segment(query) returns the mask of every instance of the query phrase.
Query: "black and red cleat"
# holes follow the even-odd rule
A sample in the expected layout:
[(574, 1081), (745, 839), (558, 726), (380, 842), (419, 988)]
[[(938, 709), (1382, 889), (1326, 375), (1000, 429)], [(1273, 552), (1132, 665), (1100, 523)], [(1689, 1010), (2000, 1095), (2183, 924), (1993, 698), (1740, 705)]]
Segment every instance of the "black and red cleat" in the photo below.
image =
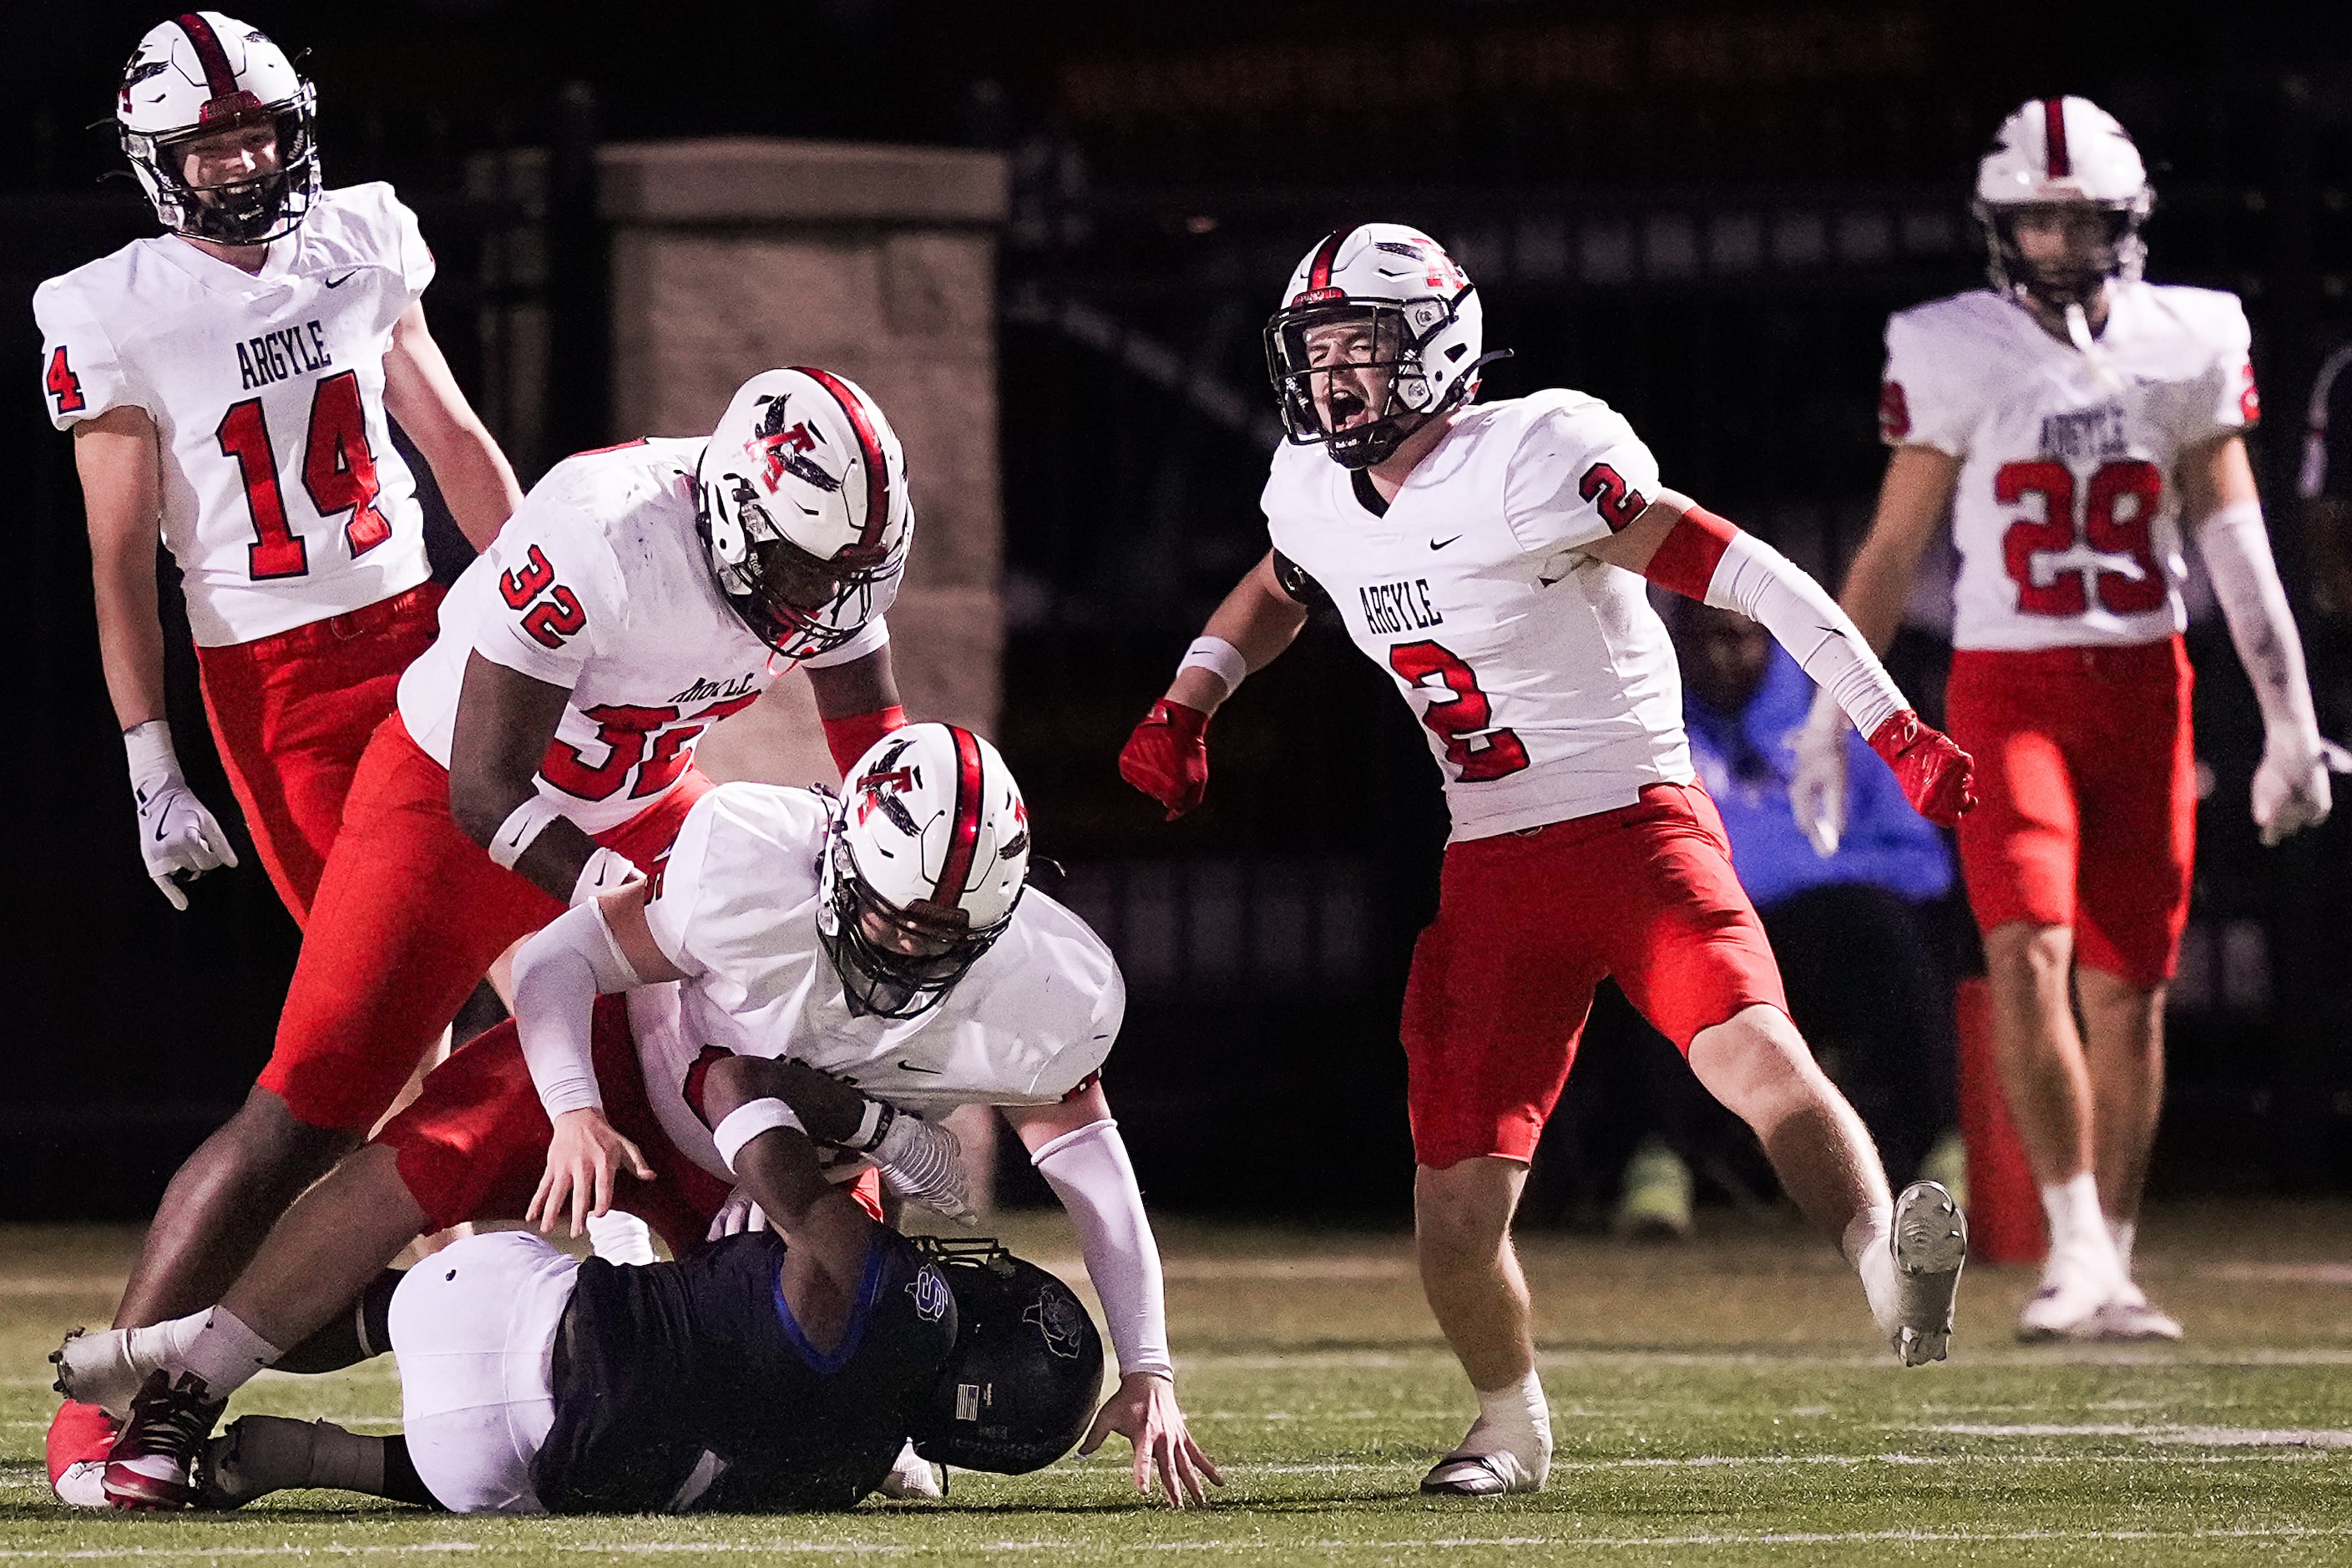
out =
[(109, 1455), (103, 1482), (108, 1503), (119, 1509), (177, 1510), (192, 1506), (197, 1494), (194, 1473), (197, 1457), (226, 1405), (226, 1399), (212, 1399), (204, 1379), (184, 1371), (174, 1383), (167, 1368), (152, 1372), (131, 1402), (129, 1418)]

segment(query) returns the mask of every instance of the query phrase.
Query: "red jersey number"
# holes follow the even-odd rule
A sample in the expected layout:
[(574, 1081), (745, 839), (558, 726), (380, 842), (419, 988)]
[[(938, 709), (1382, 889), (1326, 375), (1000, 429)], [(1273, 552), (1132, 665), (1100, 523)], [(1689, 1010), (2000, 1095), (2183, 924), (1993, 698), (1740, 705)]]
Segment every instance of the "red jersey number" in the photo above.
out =
[(1579, 481), (1579, 496), (1593, 505), (1612, 532), (1621, 531), (1635, 521), (1648, 507), (1649, 500), (1629, 484), (1611, 464), (1598, 463), (1587, 469)]
[(602, 705), (583, 710), (598, 726), (597, 742), (604, 748), (604, 760), (592, 765), (573, 744), (559, 739), (551, 743), (539, 773), (558, 789), (586, 801), (603, 801), (619, 794), (635, 773), (629, 798), (638, 799), (658, 795), (675, 784), (691, 762), (691, 743), (710, 725), (756, 701), (756, 693), (716, 702), (681, 720), (679, 708)]
[(79, 377), (69, 367), (67, 345), (59, 344), (54, 351), (45, 375), (45, 388), (56, 403), (56, 412), (61, 415), (83, 410), (87, 405)]
[[(502, 574), (499, 582), (501, 595), (511, 608), (525, 612), (520, 618), (523, 629), (540, 644), (553, 650), (585, 626), (586, 613), (571, 588), (554, 583), (555, 570), (536, 543), (529, 546), (523, 566)], [(542, 590), (548, 591), (547, 599), (538, 600)]]
[[(1995, 473), (1995, 499), (2005, 507), (2039, 499), (2041, 516), (2017, 518), (2004, 532), (2002, 543), (2006, 571), (2018, 586), (2020, 613), (2060, 618), (2085, 615), (2094, 582), (2099, 605), (2115, 615), (2143, 614), (2163, 606), (2169, 590), (2153, 552), (2152, 524), (2162, 493), (2162, 475), (2154, 465), (2139, 459), (2119, 459), (2104, 464), (2090, 479), (2078, 521), (2074, 475), (2062, 464), (2045, 459), (2008, 463)], [(2134, 574), (2095, 565), (2066, 564), (2050, 572), (2046, 582), (2037, 580), (2036, 563), (2042, 557), (2072, 552), (2080, 542), (2105, 555), (2128, 557)]]
[(1530, 762), (1523, 742), (1509, 728), (1492, 728), (1491, 701), (1478, 686), (1474, 671), (1455, 655), (1433, 640), (1391, 646), (1388, 658), (1393, 671), (1408, 684), (1422, 689), (1428, 699), (1421, 720), (1444, 743), (1445, 759), (1461, 783), (1486, 783), (1526, 769)]
[[(317, 384), (307, 425), (301, 478), (313, 509), (322, 520), (350, 512), (343, 532), (352, 560), (389, 540), (393, 526), (374, 503), (382, 489), (365, 428), (365, 415), (355, 372), (344, 372)], [(264, 581), (308, 574), (307, 541), (295, 533), (289, 520), (275, 453), (260, 398), (232, 404), (216, 428), (215, 438), (224, 455), (236, 462), (256, 540), (248, 548), (248, 574), (253, 581)], [(63, 362), (61, 347), (51, 378)]]

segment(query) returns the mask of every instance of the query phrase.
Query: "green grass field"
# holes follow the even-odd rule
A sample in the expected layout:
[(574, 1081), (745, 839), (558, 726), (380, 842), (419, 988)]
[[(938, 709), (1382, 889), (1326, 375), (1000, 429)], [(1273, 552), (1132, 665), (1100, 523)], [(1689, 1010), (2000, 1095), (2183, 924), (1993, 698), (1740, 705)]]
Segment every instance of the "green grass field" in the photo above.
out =
[[(38, 1455), (53, 1397), (44, 1358), (65, 1328), (105, 1318), (136, 1237), (120, 1229), (0, 1227), (0, 1560), (307, 1558), (461, 1562), (471, 1568), (592, 1561), (887, 1561), (1360, 1563), (2288, 1564), (2352, 1563), (2352, 1204), (2177, 1208), (2149, 1217), (2142, 1274), (2192, 1335), (2180, 1349), (2022, 1350), (2009, 1336), (2032, 1275), (1975, 1268), (1965, 1280), (1953, 1363), (1905, 1373), (1874, 1342), (1854, 1282), (1828, 1250), (1793, 1229), (1723, 1217), (1718, 1233), (1684, 1247), (1636, 1247), (1539, 1233), (1524, 1237), (1559, 1447), (1549, 1491), (1534, 1498), (1439, 1506), (1416, 1495), (1418, 1476), (1466, 1425), (1469, 1396), (1422, 1305), (1403, 1235), (1165, 1224), (1171, 1322), (1187, 1408), (1230, 1482), (1213, 1508), (1179, 1515), (1137, 1502), (1119, 1451), (1016, 1479), (957, 1474), (945, 1503), (871, 1505), (840, 1517), (472, 1521), (312, 1493), (284, 1494), (239, 1516), (89, 1517), (51, 1504)], [(364, 1431), (395, 1425), (397, 1382), (389, 1361), (325, 1379), (266, 1376), (235, 1407), (329, 1416)], [(1001, 1228), (1024, 1251), (1075, 1279), (1075, 1247), (1058, 1217), (1023, 1216)]]

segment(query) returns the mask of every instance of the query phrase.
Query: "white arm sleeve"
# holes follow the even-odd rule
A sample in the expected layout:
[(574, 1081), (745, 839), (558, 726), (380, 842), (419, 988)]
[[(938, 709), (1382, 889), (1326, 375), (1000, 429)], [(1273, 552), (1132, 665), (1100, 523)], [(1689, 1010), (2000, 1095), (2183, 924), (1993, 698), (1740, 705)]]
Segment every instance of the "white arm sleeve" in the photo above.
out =
[(598, 903), (591, 902), (570, 910), (534, 935), (518, 952), (513, 968), (514, 1007), (519, 1043), (544, 1110), (551, 1120), (570, 1110), (603, 1108), (593, 1063), (592, 1017), (595, 998), (642, 983), (614, 939)]
[[(1769, 545), (1743, 530), (1733, 532), (1710, 579), (1705, 599), (1709, 605), (1733, 610), (1762, 625), (1819, 686), (1835, 700), (1864, 736), (1870, 737), (1890, 716), (1910, 706), (1846, 614), (1814, 579)], [(1660, 499), (1689, 510), (1696, 504), (1675, 492), (1662, 492)]]
[(2300, 739), (2315, 752), (2318, 729), (2299, 636), (2274, 563), (2259, 502), (2248, 500), (2216, 510), (2196, 529), (2194, 536), (2242, 664), (2258, 698), (2267, 731)]
[(1156, 1245), (1131, 1164), (1114, 1121), (1105, 1119), (1055, 1138), (1033, 1153), (1033, 1164), (1046, 1179), (1076, 1226), (1088, 1273), (1102, 1303), (1121, 1373), (1148, 1373), (1173, 1379), (1173, 1365), (1167, 1348), (1163, 1281)]

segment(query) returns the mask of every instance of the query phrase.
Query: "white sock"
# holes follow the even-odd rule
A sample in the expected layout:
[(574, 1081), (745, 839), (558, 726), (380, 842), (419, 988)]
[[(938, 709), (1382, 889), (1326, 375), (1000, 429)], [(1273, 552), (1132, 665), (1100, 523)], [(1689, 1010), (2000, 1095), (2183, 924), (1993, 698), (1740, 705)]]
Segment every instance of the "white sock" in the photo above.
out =
[(656, 1262), (650, 1231), (643, 1220), (633, 1214), (615, 1208), (602, 1215), (590, 1215), (586, 1226), (596, 1257), (611, 1264), (644, 1266)]
[(168, 1363), (201, 1378), (213, 1399), (224, 1399), (284, 1353), (224, 1307), (212, 1308), (176, 1359)]
[(1850, 1221), (1841, 1239), (1841, 1251), (1859, 1275), (1873, 1318), (1885, 1334), (1893, 1336), (1900, 1327), (1899, 1285), (1891, 1244), (1892, 1204), (1879, 1204), (1861, 1211)]
[(2109, 1220), (2107, 1227), (2120, 1263), (2127, 1278), (2131, 1273), (2136, 1236), (2136, 1222), (2125, 1220)]
[(2043, 1185), (2040, 1191), (2048, 1221), (2053, 1255), (2064, 1251), (2114, 1252), (2113, 1244), (2100, 1206), (2095, 1178), (2087, 1170), (2065, 1181)]
[(126, 1331), (126, 1348), (129, 1358), (143, 1373), (159, 1368), (183, 1366), (188, 1347), (212, 1314), (209, 1308), (184, 1317)]
[(1516, 1383), (1493, 1391), (1475, 1391), (1481, 1414), (1464, 1440), (1463, 1448), (1474, 1452), (1487, 1451), (1485, 1444), (1495, 1444), (1533, 1465), (1548, 1459), (1551, 1446), (1549, 1406), (1537, 1373), (1532, 1370)]

